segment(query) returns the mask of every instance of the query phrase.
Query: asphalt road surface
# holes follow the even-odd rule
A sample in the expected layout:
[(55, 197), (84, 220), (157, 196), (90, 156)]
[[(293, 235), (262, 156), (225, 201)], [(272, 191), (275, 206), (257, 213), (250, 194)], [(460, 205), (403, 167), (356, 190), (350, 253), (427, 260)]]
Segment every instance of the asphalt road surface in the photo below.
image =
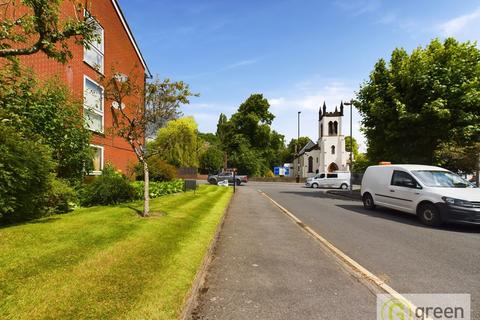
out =
[(415, 216), (387, 209), (378, 209), (374, 211), (365, 210), (361, 202), (332, 196), (322, 190), (305, 188), (300, 185), (283, 183), (279, 184), (249, 182), (244, 188), (260, 189), (345, 253), (383, 280), (399, 293), (470, 293), (472, 298), (472, 319), (480, 319), (480, 227), (458, 226), (448, 226), (440, 228), (432, 228), (424, 226), (418, 222)]

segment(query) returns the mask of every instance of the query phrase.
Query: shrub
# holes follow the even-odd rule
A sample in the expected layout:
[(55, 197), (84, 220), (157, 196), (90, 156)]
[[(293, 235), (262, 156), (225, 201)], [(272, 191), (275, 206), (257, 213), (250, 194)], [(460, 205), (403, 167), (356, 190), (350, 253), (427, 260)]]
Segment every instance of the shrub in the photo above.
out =
[[(184, 188), (184, 180), (173, 180), (175, 181), (163, 182), (150, 182), (149, 186), (150, 198), (156, 198), (161, 196), (170, 194), (175, 193), (182, 192)], [(137, 181), (132, 183), (135, 190), (135, 197), (138, 199), (143, 199), (144, 191), (144, 181)]]
[(51, 152), (49, 148), (41, 144), (35, 140), (29, 140), (15, 130), (5, 125), (0, 122), (0, 218), (12, 221), (29, 219), (38, 217), (45, 213), (45, 197), (50, 188), (51, 180), (51, 172), (54, 168), (55, 164), (51, 159)]
[(127, 178), (110, 165), (106, 165), (101, 175), (96, 178), (89, 184), (84, 186), (79, 192), (80, 202), (81, 206), (108, 205), (131, 201), (135, 198), (135, 190)]
[(78, 204), (78, 200), (77, 195), (74, 189), (64, 180), (52, 177), (50, 189), (47, 193), (46, 198), (46, 203), (48, 208), (51, 213), (65, 213), (70, 211)]
[(8, 119), (9, 125), (27, 136), (35, 135), (41, 137), (42, 143), (49, 146), (52, 151), (52, 157), (56, 164), (55, 169), (57, 176), (76, 182), (81, 181), (85, 168), (88, 172), (91, 167), (93, 155), (90, 145), (91, 132), (84, 126), (84, 119), (80, 111), (82, 107), (82, 101), (75, 100), (67, 86), (56, 78), (45, 83), (39, 82), (30, 70), (21, 68), (5, 68), (0, 71), (0, 110), (4, 119)]
[[(149, 167), (149, 177), (151, 181), (155, 181), (159, 182), (166, 181), (170, 181), (176, 178), (177, 174), (177, 170), (174, 166), (169, 164), (157, 156), (153, 156), (148, 159), (147, 163)], [(135, 169), (137, 180), (143, 180), (144, 178), (143, 169), (143, 165), (140, 163), (135, 166)]]
[(265, 173), (265, 177), (270, 178), (271, 178), (275, 177), (274, 173), (270, 170), (269, 170)]

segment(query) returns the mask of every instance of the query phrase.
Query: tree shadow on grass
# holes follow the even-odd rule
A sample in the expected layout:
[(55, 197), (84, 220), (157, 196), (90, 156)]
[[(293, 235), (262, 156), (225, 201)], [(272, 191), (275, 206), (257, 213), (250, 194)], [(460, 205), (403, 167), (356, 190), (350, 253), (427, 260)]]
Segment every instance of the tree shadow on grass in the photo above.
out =
[(0, 229), (1, 229), (18, 226), (30, 224), (46, 224), (54, 222), (61, 219), (57, 216), (52, 216), (50, 217), (41, 218), (30, 220), (20, 221), (16, 221), (0, 220)]
[(437, 229), (446, 231), (466, 233), (480, 233), (480, 226), (469, 225), (453, 224), (445, 224), (440, 227), (430, 227), (423, 224), (418, 220), (417, 216), (412, 214), (406, 213), (392, 209), (386, 208), (378, 208), (378, 207), (374, 210), (369, 210), (365, 209), (362, 205), (343, 205), (337, 204), (336, 206), (346, 210), (346, 212), (349, 212), (353, 214), (360, 214), (371, 217), (393, 221), (421, 228), (433, 229)]
[[(126, 208), (130, 209), (135, 212), (137, 216), (143, 218), (142, 216), (143, 212), (143, 208), (141, 209), (132, 205), (125, 205), (125, 204), (118, 207), (122, 208)], [(152, 211), (151, 209), (149, 216), (144, 218), (155, 218), (162, 217), (167, 215), (167, 213), (162, 211)]]

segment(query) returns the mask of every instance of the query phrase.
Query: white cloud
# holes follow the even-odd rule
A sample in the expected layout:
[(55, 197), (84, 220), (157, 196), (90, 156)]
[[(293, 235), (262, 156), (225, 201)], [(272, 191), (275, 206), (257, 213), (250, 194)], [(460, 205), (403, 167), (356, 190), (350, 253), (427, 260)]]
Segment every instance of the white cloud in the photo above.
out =
[(439, 28), (443, 36), (448, 36), (465, 37), (475, 36), (472, 40), (478, 37), (478, 33), (480, 30), (480, 7), (474, 11), (470, 13), (459, 16), (449, 20), (439, 25)]
[(250, 65), (257, 63), (260, 59), (247, 59), (245, 60), (241, 60), (220, 68), (216, 70), (203, 72), (195, 74), (185, 75), (180, 76), (179, 78), (186, 79), (193, 79), (212, 75), (217, 74), (242, 67)]
[(240, 67), (254, 64), (258, 62), (258, 59), (250, 59), (246, 60), (242, 60), (231, 64), (222, 69), (223, 70), (228, 70)]
[(397, 22), (397, 15), (394, 13), (386, 13), (381, 16), (380, 19), (378, 19), (377, 23), (383, 24), (387, 24), (385, 25), (391, 24)]
[(334, 5), (353, 16), (359, 16), (364, 14), (373, 12), (377, 10), (381, 7), (381, 0), (335, 0)]

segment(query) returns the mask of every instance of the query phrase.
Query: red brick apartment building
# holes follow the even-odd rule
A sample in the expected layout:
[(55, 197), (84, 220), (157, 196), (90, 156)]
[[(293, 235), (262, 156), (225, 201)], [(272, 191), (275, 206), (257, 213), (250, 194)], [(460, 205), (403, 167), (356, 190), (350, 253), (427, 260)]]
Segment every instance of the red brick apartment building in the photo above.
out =
[[(96, 20), (101, 41), (97, 43), (92, 43), (90, 50), (78, 45), (72, 41), (70, 47), (74, 57), (64, 65), (48, 58), (44, 53), (38, 53), (21, 59), (25, 65), (33, 68), (39, 78), (47, 78), (56, 76), (63, 80), (72, 90), (74, 95), (84, 101), (83, 113), (86, 125), (93, 133), (93, 138), (91, 144), (95, 151), (94, 169), (93, 174), (99, 174), (105, 164), (110, 163), (123, 172), (137, 162), (136, 157), (128, 143), (121, 138), (109, 134), (109, 128), (113, 126), (111, 110), (112, 101), (105, 101), (102, 87), (98, 82), (101, 75), (110, 76), (112, 68), (117, 72), (133, 76), (143, 82), (146, 76), (150, 75), (148, 68), (132, 33), (120, 8), (117, 0), (95, 0), (89, 2), (88, 11)], [(69, 16), (74, 15), (74, 8), (70, 1), (64, 1), (61, 7), (62, 15)], [(138, 97), (137, 103), (142, 103), (142, 97)]]

